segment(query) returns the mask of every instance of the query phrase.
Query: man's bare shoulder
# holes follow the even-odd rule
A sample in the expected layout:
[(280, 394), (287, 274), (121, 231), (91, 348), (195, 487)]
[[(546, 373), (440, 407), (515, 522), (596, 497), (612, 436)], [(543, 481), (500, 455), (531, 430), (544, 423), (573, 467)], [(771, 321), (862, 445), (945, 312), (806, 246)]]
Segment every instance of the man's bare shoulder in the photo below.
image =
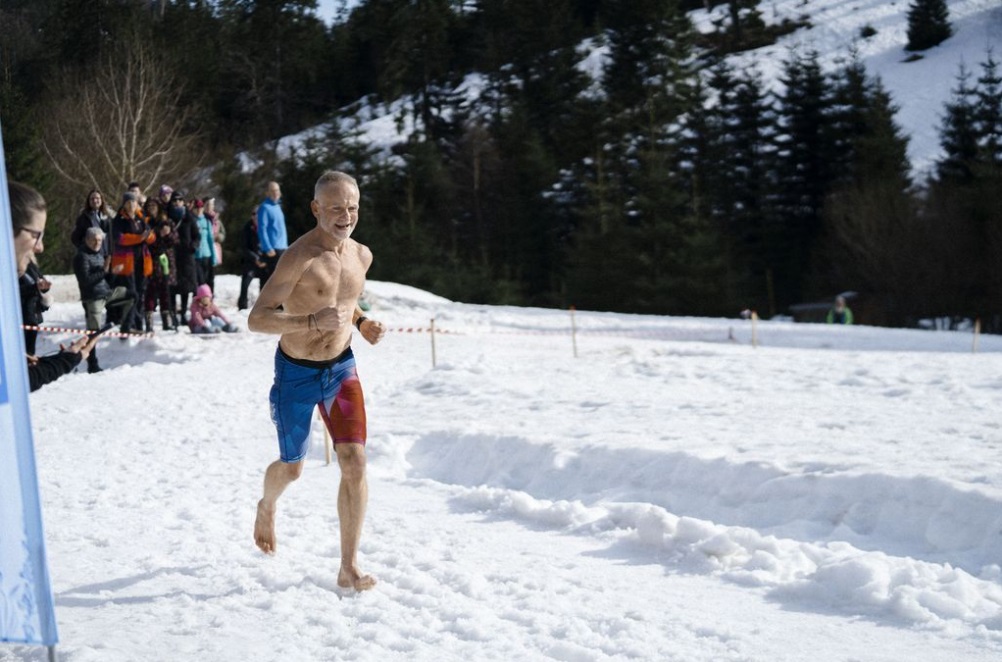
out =
[(368, 247), (352, 239), (348, 239), (353, 244), (351, 246), (360, 262), (367, 268), (371, 264), (372, 258), (372, 252)]
[(315, 230), (310, 230), (291, 243), (285, 254), (291, 254), (294, 259), (308, 259), (317, 256), (325, 251), (324, 245), (317, 236)]

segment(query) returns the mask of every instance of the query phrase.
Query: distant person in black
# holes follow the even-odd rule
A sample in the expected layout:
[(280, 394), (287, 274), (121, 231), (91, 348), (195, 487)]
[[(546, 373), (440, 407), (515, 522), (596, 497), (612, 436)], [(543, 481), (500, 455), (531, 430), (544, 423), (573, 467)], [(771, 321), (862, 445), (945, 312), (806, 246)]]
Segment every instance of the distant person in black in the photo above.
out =
[(248, 309), (248, 293), (250, 284), (256, 277), (259, 281), (259, 288), (264, 284), (266, 265), (260, 252), (260, 244), (258, 235), (257, 214), (256, 206), (242, 229), (242, 250), (241, 287), (237, 305), (239, 310)]
[(171, 301), (176, 304), (177, 298), (180, 297), (180, 306), (175, 305), (176, 325), (187, 325), (188, 300), (197, 287), (195, 253), (201, 237), (194, 218), (185, 205), (185, 196), (179, 191), (172, 191), (167, 214), (177, 232), (177, 242), (174, 248), (177, 272), (176, 283), (172, 288)]
[[(26, 326), (40, 326), (44, 320), (43, 314), (50, 306), (50, 298), (48, 294), (51, 284), (43, 275), (33, 256), (24, 273), (19, 273), (18, 281), (21, 307), (22, 324)], [(24, 329), (25, 344), (27, 353), (31, 355), (35, 354), (38, 331), (34, 329)], [(41, 246), (41, 241), (33, 251)]]
[[(14, 250), (18, 276), (24, 275), (35, 253), (41, 253), (44, 249), (43, 240), (47, 218), (47, 207), (44, 199), (34, 188), (8, 180), (8, 190), (14, 239)], [(31, 391), (37, 390), (46, 384), (73, 370), (82, 360), (86, 358), (97, 341), (97, 337), (89, 338), (83, 337), (60, 350), (57, 354), (41, 357), (27, 355), (29, 386)]]
[[(110, 257), (111, 249), (110, 235), (111, 227), (111, 221), (114, 215), (113, 211), (108, 207), (101, 192), (93, 188), (88, 194), (83, 207), (76, 220), (75, 226), (71, 236), (71, 242), (76, 248), (80, 248), (84, 243), (86, 231), (93, 226), (99, 228), (105, 236), (104, 242), (102, 246), (102, 255), (106, 258)], [(108, 269), (107, 263), (104, 269)]]

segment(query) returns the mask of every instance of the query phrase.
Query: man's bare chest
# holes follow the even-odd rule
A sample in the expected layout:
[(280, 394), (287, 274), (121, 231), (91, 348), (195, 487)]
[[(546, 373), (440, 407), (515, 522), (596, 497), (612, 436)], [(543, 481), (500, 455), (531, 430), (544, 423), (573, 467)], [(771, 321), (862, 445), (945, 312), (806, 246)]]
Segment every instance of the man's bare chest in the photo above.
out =
[(348, 301), (356, 301), (361, 294), (364, 286), (364, 269), (355, 256), (342, 256), (341, 259), (322, 257), (314, 259), (303, 273), (288, 302), (287, 309), (301, 307), (311, 311), (327, 306), (331, 306)]

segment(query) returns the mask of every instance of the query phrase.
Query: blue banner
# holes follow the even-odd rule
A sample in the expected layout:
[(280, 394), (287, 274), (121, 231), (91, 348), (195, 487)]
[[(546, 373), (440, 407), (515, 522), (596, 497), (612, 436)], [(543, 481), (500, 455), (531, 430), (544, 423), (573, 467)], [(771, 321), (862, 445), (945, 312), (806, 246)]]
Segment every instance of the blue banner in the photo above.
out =
[(2, 137), (0, 131), (0, 641), (54, 646), (58, 640), (53, 600), (47, 565), (28, 399), (29, 387), (17, 283), (17, 275)]

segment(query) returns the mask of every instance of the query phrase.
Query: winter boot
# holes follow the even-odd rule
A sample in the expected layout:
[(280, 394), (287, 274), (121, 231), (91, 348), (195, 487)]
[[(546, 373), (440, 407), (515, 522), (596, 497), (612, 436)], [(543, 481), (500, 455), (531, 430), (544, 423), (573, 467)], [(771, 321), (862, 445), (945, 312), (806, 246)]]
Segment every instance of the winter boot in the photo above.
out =
[(145, 330), (147, 334), (152, 334), (154, 330), (153, 327), (153, 314), (151, 311), (145, 313)]
[(163, 331), (176, 331), (176, 325), (172, 323), (173, 314), (166, 312), (161, 312), (162, 323), (162, 327)]
[(90, 353), (87, 359), (87, 366), (88, 364), (87, 372), (91, 374), (101, 372), (102, 370), (99, 365), (96, 353), (96, 348), (92, 348)]

